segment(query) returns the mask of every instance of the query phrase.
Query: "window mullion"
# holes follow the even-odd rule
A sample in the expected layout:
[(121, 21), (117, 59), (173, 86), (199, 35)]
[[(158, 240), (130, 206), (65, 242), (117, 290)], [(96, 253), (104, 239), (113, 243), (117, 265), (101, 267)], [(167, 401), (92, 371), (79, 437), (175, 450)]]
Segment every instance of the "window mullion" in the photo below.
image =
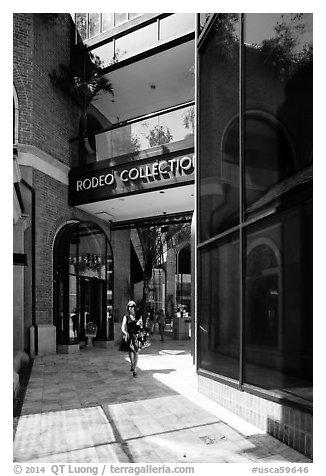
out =
[(239, 320), (240, 318), (239, 327), (240, 340), (239, 359), (239, 385), (241, 389), (243, 385), (244, 375), (244, 323), (245, 313), (244, 314), (245, 305), (245, 242), (243, 222), (244, 222), (244, 144), (244, 51), (243, 32), (244, 34), (243, 14), (240, 14), (240, 30), (239, 34), (240, 38), (239, 45), (239, 221), (240, 225), (239, 232), (239, 243), (240, 249), (239, 255), (240, 273), (239, 292), (240, 296), (239, 303)]

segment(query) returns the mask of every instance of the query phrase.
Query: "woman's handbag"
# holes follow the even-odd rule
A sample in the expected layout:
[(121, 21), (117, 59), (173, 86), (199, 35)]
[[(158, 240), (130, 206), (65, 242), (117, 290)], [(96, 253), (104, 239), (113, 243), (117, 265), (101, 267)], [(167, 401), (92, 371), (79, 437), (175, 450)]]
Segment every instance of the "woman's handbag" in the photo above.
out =
[(149, 339), (149, 334), (145, 331), (144, 330), (137, 334), (137, 338), (138, 346), (139, 350), (143, 348), (149, 347), (151, 344), (150, 337)]

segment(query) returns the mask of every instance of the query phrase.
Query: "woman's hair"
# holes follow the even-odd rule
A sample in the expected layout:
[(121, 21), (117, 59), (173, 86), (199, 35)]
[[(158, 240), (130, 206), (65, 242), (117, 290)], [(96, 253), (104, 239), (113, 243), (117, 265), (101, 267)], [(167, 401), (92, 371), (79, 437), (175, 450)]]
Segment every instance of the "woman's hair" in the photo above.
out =
[(127, 307), (127, 312), (130, 306), (134, 306), (136, 309), (136, 303), (135, 302), (131, 300), (131, 301), (128, 302)]

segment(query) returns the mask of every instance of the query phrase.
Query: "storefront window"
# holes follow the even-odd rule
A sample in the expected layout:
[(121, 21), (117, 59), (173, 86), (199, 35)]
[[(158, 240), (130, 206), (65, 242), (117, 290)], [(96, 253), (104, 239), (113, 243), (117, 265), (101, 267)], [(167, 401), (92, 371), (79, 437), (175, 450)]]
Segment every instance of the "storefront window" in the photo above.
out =
[(239, 276), (239, 241), (238, 234), (220, 242), (205, 248), (199, 251), (199, 267), (198, 272), (200, 320), (199, 331), (199, 359), (201, 368), (238, 380), (239, 376), (239, 341), (240, 337), (239, 330)]
[(242, 14), (242, 30), (237, 29), (239, 14), (217, 14), (205, 22), (207, 34), (199, 44), (199, 98), (198, 190), (198, 302), (199, 368), (239, 382), (244, 390), (248, 385), (281, 391), (286, 398), (311, 399), (312, 369), (312, 67), (312, 14)]
[(309, 174), (309, 166), (312, 160), (312, 14), (267, 14), (244, 14), (244, 100), (245, 112), (244, 145), (246, 204), (248, 211), (255, 211), (265, 206), (305, 180)]
[(55, 299), (54, 312), (57, 331), (57, 344), (71, 344), (78, 343), (85, 338), (85, 327), (88, 322), (94, 322), (97, 327), (97, 340), (109, 340), (113, 338), (112, 292), (113, 286), (113, 265), (111, 249), (103, 232), (95, 225), (91, 223), (79, 223), (68, 226), (61, 231), (56, 240), (54, 258), (55, 267), (54, 292)]
[[(230, 123), (239, 121), (239, 14), (221, 14), (216, 22), (211, 28), (206, 42), (203, 46), (199, 58), (199, 81), (202, 86), (199, 90), (200, 99), (199, 104), (200, 128), (198, 173), (199, 185), (199, 230), (201, 242), (238, 223), (239, 217), (239, 142), (237, 138), (233, 138), (232, 144), (228, 143), (229, 147), (222, 148), (221, 140)], [(232, 154), (232, 159), (227, 158)]]
[(312, 294), (312, 202), (308, 200), (267, 221), (248, 228), (246, 235), (246, 301), (245, 320), (246, 324), (245, 349), (245, 382), (267, 388), (282, 388), (282, 390), (291, 392), (293, 387), (299, 392), (299, 387), (306, 388), (310, 386), (312, 381), (312, 324), (311, 320)]

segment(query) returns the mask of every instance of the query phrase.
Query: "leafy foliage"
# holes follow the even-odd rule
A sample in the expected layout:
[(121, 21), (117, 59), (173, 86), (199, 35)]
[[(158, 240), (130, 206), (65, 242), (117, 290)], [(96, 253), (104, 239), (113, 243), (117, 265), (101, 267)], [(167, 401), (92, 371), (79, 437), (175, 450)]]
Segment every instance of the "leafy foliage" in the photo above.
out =
[(171, 133), (169, 128), (162, 125), (155, 125), (155, 127), (149, 131), (149, 133), (146, 137), (149, 142), (150, 147), (152, 147), (156, 145), (162, 145), (170, 142), (173, 140), (173, 136)]
[(183, 123), (186, 129), (191, 129), (192, 133), (193, 134), (194, 134), (195, 126), (195, 108), (194, 106), (190, 106), (183, 115)]
[(82, 110), (85, 117), (90, 104), (98, 95), (101, 91), (114, 95), (112, 84), (109, 79), (102, 75), (101, 68), (102, 63), (100, 58), (87, 51), (85, 45), (79, 44), (76, 48), (76, 61), (69, 67), (63, 64), (59, 64), (60, 72), (53, 70), (49, 75), (52, 83), (60, 88), (74, 100)]
[(306, 44), (301, 45), (300, 43), (302, 36), (306, 30), (306, 26), (301, 12), (297, 14), (282, 15), (281, 21), (276, 24), (275, 29), (275, 36), (270, 39), (264, 40), (259, 48), (265, 62), (270, 64), (275, 68), (280, 79), (287, 79), (295, 74), (302, 67), (312, 63), (313, 53), (312, 45)]

